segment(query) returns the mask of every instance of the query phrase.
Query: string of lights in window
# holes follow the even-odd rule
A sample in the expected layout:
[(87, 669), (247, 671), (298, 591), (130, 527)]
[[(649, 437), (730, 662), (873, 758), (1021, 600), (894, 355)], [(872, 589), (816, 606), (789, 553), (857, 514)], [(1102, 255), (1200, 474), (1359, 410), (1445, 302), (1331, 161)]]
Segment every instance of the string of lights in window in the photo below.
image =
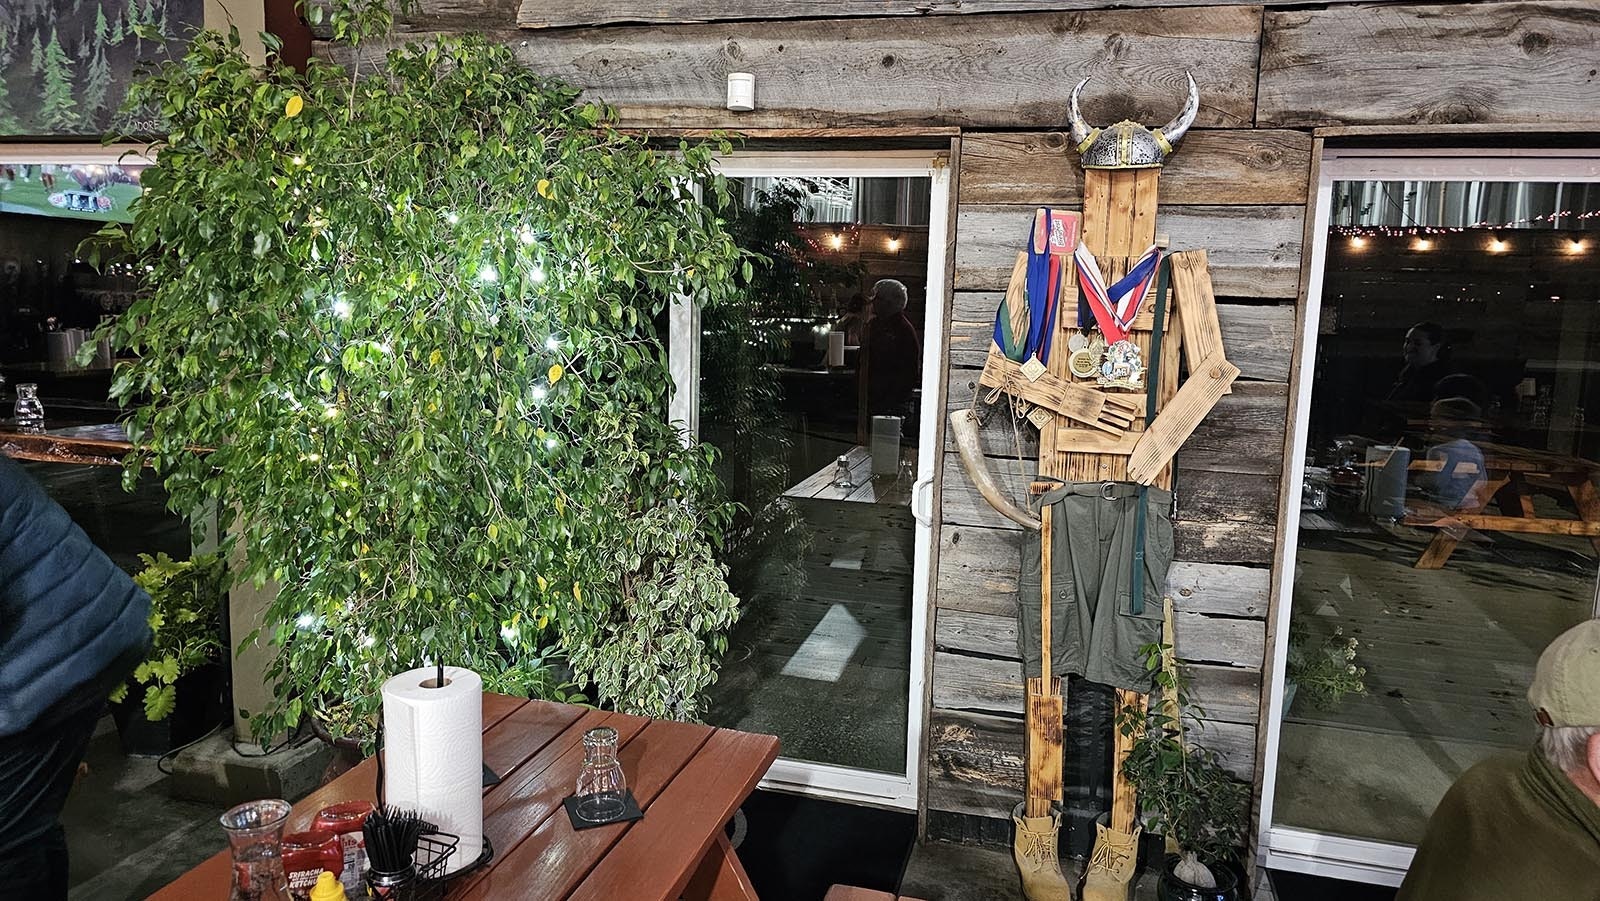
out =
[[(1347, 238), (1350, 249), (1357, 250), (1364, 249), (1370, 238), (1412, 238), (1411, 250), (1426, 251), (1433, 249), (1433, 241), (1429, 236), (1471, 232), (1489, 232), (1489, 240), (1485, 249), (1493, 253), (1502, 253), (1510, 250), (1510, 243), (1499, 235), (1498, 231), (1524, 229), (1544, 223), (1555, 223), (1562, 220), (1584, 221), (1600, 219), (1600, 208), (1579, 213), (1566, 210), (1501, 222), (1479, 221), (1466, 226), (1403, 226), (1383, 225), (1361, 226), (1335, 226), (1330, 229), (1337, 236)], [(1582, 239), (1572, 238), (1567, 241), (1566, 251), (1570, 254), (1581, 254), (1587, 251), (1588, 243)]]

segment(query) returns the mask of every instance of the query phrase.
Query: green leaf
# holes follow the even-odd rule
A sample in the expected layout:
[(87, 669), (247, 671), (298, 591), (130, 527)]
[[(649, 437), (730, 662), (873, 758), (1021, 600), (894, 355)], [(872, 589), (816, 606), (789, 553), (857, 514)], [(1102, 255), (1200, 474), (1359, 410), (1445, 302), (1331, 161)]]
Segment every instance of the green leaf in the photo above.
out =
[(144, 699), (144, 709), (147, 720), (154, 722), (166, 719), (176, 708), (176, 688), (171, 684), (164, 685), (147, 687)]

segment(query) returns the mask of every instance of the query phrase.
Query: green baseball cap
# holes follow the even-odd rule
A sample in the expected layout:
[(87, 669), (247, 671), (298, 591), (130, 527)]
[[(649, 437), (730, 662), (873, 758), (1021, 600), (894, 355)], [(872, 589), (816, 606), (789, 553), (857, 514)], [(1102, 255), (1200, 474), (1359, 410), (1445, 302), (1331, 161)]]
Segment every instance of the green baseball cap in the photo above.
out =
[(1528, 699), (1542, 725), (1560, 727), (1600, 727), (1600, 620), (1589, 620), (1570, 629), (1552, 641), (1539, 658), (1534, 678), (1528, 692)]

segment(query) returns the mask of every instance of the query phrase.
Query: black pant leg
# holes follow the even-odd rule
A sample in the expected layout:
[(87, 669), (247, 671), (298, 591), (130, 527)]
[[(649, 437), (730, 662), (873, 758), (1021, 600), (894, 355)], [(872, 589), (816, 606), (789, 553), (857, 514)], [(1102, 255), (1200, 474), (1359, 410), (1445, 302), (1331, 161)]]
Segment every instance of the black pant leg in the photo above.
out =
[(45, 726), (37, 726), (0, 740), (0, 899), (10, 897), (66, 901), (68, 881), (67, 848), (59, 817), (101, 712), (102, 704), (87, 705)]

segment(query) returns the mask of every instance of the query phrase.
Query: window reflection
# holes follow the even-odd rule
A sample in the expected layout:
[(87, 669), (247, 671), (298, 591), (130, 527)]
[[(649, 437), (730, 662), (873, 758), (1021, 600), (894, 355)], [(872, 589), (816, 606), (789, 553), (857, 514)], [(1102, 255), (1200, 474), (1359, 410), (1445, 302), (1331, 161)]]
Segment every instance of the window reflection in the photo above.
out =
[(1524, 697), (1538, 656), (1550, 639), (1595, 612), (1596, 548), (1600, 546), (1599, 435), (1588, 425), (1585, 412), (1600, 396), (1600, 296), (1593, 257), (1600, 193), (1591, 185), (1368, 182), (1337, 184), (1318, 328), (1293, 598), (1289, 674), (1274, 813), (1275, 824), (1403, 843), (1414, 843), (1443, 791), (1467, 767), (1495, 750), (1527, 748), (1534, 728)]
[(906, 756), (914, 522), (910, 509), (922, 399), (922, 341), (925, 332), (929, 178), (732, 178), (730, 227), (742, 247), (762, 256), (747, 295), (736, 305), (703, 311), (700, 437), (720, 450), (719, 469), (731, 498), (743, 507), (723, 554), (744, 609), (712, 696), (711, 722), (780, 736), (785, 757), (902, 774)]

